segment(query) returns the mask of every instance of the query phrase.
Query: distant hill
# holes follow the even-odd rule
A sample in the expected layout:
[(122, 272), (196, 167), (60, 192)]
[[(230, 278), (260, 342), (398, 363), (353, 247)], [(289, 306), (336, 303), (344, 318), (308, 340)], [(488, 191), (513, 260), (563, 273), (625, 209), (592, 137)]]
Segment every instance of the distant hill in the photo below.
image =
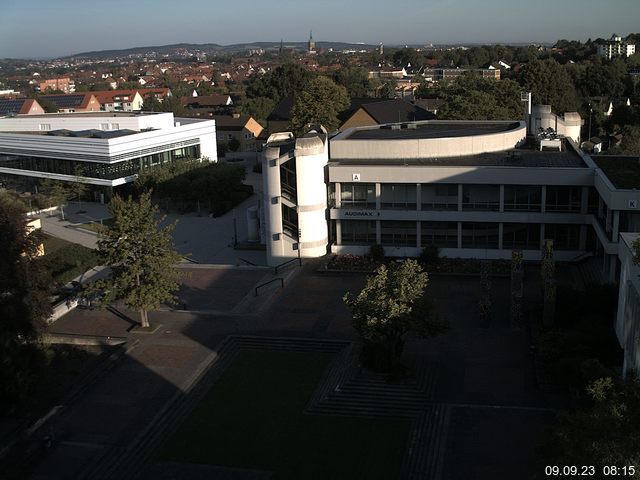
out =
[[(149, 55), (153, 53), (157, 55), (169, 55), (174, 53), (179, 49), (184, 49), (192, 52), (198, 50), (202, 52), (220, 54), (241, 52), (246, 50), (257, 49), (274, 49), (279, 48), (281, 42), (252, 42), (227, 45), (226, 46), (213, 43), (199, 44), (183, 43), (159, 46), (152, 46), (136, 47), (124, 49), (83, 52), (67, 56), (61, 58), (81, 58), (98, 59), (124, 57), (132, 55)], [(354, 49), (358, 50), (363, 49), (374, 49), (377, 45), (372, 45), (356, 43), (334, 42), (316, 42), (316, 48), (327, 49), (332, 48), (335, 50)], [(307, 49), (307, 42), (283, 42), (284, 48), (292, 48), (303, 50)]]

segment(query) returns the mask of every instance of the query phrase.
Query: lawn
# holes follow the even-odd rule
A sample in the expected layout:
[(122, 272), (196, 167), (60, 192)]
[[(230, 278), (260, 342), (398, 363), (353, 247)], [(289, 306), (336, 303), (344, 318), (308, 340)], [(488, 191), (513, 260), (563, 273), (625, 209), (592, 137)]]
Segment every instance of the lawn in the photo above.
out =
[(54, 280), (58, 285), (63, 285), (92, 268), (99, 264), (99, 259), (94, 251), (86, 247), (53, 237), (45, 235), (43, 241), (45, 249), (45, 255), (42, 260), (47, 269), (51, 271)]
[(100, 233), (101, 229), (108, 227), (114, 226), (114, 218), (108, 218), (101, 221), (95, 221), (81, 224), (76, 226), (79, 228), (84, 229), (92, 231), (96, 233)]
[(410, 427), (410, 421), (399, 419), (375, 419), (303, 414), (304, 409), (322, 374), (331, 360), (331, 354), (297, 352), (242, 351), (227, 370), (196, 407), (191, 415), (159, 451), (159, 460), (204, 464), (273, 471), (276, 480), (350, 479), (363, 478), (369, 480), (398, 478)]

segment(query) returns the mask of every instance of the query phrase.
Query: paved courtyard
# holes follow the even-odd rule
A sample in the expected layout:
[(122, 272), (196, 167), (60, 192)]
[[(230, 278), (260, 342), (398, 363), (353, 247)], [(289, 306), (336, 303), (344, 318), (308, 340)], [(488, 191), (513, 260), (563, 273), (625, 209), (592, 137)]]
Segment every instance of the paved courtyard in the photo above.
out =
[[(200, 376), (214, 364), (222, 341), (231, 334), (347, 340), (357, 339), (341, 297), (347, 291), (357, 291), (364, 283), (363, 275), (325, 275), (316, 272), (317, 264), (308, 261), (301, 269), (293, 270), (286, 279), (284, 289), (274, 289), (255, 299), (252, 288), (265, 277), (267, 270), (209, 268), (196, 266), (179, 294), (190, 310), (181, 312), (154, 312), (150, 317), (162, 326), (153, 334), (131, 333), (132, 322), (116, 312), (76, 310), (54, 324), (50, 330), (60, 333), (124, 336), (130, 339), (130, 350), (107, 374), (88, 387), (83, 397), (65, 408), (53, 421), (60, 441), (36, 466), (33, 478), (76, 478), (82, 474), (94, 478), (109, 478), (108, 472), (118, 470), (117, 460), (133, 441), (144, 450), (144, 435), (162, 419), (163, 411), (186, 399)], [(433, 276), (427, 289), (440, 316), (450, 322), (452, 331), (438, 338), (409, 340), (405, 355), (413, 365), (424, 365), (427, 370), (431, 404), (447, 414), (424, 446), (428, 449), (438, 447), (441, 453), (433, 462), (433, 478), (478, 479), (528, 478), (533, 467), (533, 448), (546, 423), (562, 400), (543, 393), (536, 388), (526, 330), (510, 327), (508, 320), (508, 278), (493, 278), (494, 309), (491, 322), (482, 324), (478, 313), (479, 277)], [(259, 302), (243, 315), (226, 315), (248, 299)], [(220, 312), (216, 314), (195, 313), (196, 308)]]

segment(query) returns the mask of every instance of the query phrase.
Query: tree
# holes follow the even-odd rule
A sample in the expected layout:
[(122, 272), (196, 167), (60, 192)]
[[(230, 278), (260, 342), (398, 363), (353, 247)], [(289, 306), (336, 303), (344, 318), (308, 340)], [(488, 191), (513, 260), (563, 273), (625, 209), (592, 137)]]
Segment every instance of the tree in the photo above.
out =
[(37, 232), (29, 232), (21, 210), (5, 202), (0, 202), (0, 282), (0, 383), (3, 393), (0, 397), (0, 407), (4, 413), (11, 413), (20, 402), (25, 399), (37, 380), (37, 372), (44, 364), (44, 356), (38, 344), (39, 334), (51, 312), (50, 300), (51, 276), (36, 256), (40, 241)]
[(100, 231), (98, 243), (98, 253), (104, 264), (111, 267), (112, 273), (110, 277), (96, 282), (90, 291), (98, 291), (104, 294), (102, 301), (103, 305), (117, 299), (123, 300), (128, 307), (139, 312), (141, 326), (149, 327), (148, 311), (159, 308), (162, 303), (175, 301), (174, 293), (179, 287), (179, 273), (176, 266), (181, 257), (173, 248), (171, 233), (176, 223), (163, 227), (159, 227), (164, 218), (157, 218), (157, 207), (151, 202), (151, 192), (142, 193), (138, 203), (130, 197), (126, 201), (118, 196), (113, 197), (108, 209), (113, 218), (113, 225)]
[(251, 116), (265, 127), (267, 118), (276, 105), (272, 99), (265, 97), (256, 97), (254, 98), (248, 98), (242, 101), (240, 108), (242, 114)]
[(337, 84), (327, 77), (318, 77), (310, 82), (309, 84), (295, 100), (292, 112), (291, 127), (298, 134), (302, 133), (306, 125), (311, 124), (321, 124), (329, 131), (335, 130), (339, 125), (338, 114), (346, 108), (350, 102), (345, 88)]
[(47, 198), (47, 204), (50, 206), (59, 206), (61, 213), (62, 220), (64, 220), (64, 206), (71, 194), (67, 185), (63, 182), (50, 179), (46, 179), (40, 182), (40, 188)]
[(353, 318), (353, 326), (369, 346), (380, 346), (386, 355), (386, 368), (392, 369), (397, 365), (401, 355), (405, 336), (410, 333), (420, 336), (432, 336), (442, 331), (443, 325), (429, 317), (429, 310), (424, 291), (428, 283), (428, 276), (415, 260), (408, 259), (400, 264), (383, 265), (378, 268), (375, 274), (367, 278), (365, 287), (356, 295), (349, 292), (343, 296), (344, 303), (350, 308)]
[(568, 414), (563, 415), (545, 440), (544, 445), (540, 450), (539, 461), (542, 465), (594, 465), (598, 474), (595, 478), (609, 477), (602, 474), (602, 466), (617, 466), (619, 470), (624, 466), (635, 466), (635, 472), (629, 475), (630, 478), (640, 478), (640, 415), (640, 380), (631, 377), (625, 381), (617, 381), (610, 377), (596, 379), (587, 388), (587, 394), (590, 400), (590, 405)]
[(516, 82), (507, 79), (499, 81), (481, 78), (478, 74), (466, 74), (460, 76), (452, 82), (443, 86), (440, 93), (444, 100), (443, 104), (438, 110), (438, 119), (461, 120), (510, 120), (522, 118), (523, 108), (520, 99), (520, 87)]
[(74, 169), (74, 178), (70, 186), (70, 190), (78, 201), (79, 208), (81, 211), (81, 198), (88, 190), (87, 184), (83, 182), (84, 172), (84, 168), (80, 165), (76, 165)]
[(336, 71), (334, 79), (335, 79), (336, 83), (345, 87), (350, 97), (366, 97), (371, 89), (371, 84), (368, 77), (368, 72), (365, 68), (358, 66), (347, 66)]
[(298, 64), (287, 63), (278, 67), (272, 71), (260, 76), (254, 75), (248, 82), (246, 90), (247, 97), (251, 98), (260, 97), (270, 98), (276, 104), (285, 97), (290, 96), (295, 96), (302, 91), (316, 75)]
[(523, 66), (520, 73), (520, 84), (528, 91), (532, 91), (533, 103), (551, 105), (553, 111), (558, 114), (570, 111), (576, 111), (578, 107), (578, 101), (575, 87), (566, 68), (561, 65), (553, 59), (545, 60), (533, 60)]

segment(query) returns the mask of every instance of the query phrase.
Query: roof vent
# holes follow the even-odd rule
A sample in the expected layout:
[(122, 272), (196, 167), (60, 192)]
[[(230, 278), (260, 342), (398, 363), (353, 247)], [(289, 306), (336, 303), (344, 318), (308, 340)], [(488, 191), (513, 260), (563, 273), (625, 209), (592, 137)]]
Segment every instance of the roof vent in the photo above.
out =
[(408, 129), (415, 129), (413, 130), (417, 129), (417, 124), (415, 123), (409, 123), (407, 126)]
[(391, 130), (399, 130), (401, 129), (401, 125), (397, 124), (393, 124), (392, 126), (391, 124)]

